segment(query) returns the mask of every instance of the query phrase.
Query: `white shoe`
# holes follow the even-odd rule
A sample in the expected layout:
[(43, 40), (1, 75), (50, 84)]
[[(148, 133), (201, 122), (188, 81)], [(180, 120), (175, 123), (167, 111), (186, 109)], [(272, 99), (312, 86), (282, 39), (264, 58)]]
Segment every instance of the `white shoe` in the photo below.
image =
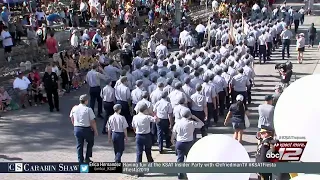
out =
[(12, 58), (10, 56), (7, 58), (8, 62), (11, 62)]

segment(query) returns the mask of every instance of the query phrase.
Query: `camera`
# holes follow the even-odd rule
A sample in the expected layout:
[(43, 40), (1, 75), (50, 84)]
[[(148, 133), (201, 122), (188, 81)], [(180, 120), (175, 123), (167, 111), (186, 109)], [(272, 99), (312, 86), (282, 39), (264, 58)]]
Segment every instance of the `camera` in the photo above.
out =
[(283, 69), (285, 73), (287, 69), (287, 65), (283, 63), (277, 63), (275, 66), (275, 70), (279, 70)]

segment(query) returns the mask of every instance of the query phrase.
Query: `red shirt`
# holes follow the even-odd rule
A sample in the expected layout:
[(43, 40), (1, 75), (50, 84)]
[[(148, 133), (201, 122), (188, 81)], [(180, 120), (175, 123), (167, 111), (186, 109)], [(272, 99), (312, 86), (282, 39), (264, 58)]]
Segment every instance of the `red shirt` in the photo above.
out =
[(57, 40), (56, 42), (55, 38), (51, 37), (49, 37), (46, 42), (47, 50), (48, 48), (48, 53), (51, 54), (57, 53), (57, 47), (56, 49), (57, 45)]

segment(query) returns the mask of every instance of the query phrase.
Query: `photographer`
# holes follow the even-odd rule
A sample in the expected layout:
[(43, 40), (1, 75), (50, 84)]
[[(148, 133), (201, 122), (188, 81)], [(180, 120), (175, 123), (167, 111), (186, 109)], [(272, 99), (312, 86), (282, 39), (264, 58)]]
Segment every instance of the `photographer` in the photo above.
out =
[(292, 73), (292, 66), (291, 62), (288, 61), (286, 64), (277, 64), (275, 68), (277, 70), (278, 70), (281, 77), (281, 83), (282, 83), (284, 87), (288, 87), (290, 82), (293, 71)]

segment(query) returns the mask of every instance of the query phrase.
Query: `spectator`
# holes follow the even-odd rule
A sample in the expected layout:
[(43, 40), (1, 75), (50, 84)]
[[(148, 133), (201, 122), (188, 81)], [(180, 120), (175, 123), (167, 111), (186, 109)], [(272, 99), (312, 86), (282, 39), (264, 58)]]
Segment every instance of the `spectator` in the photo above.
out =
[(272, 105), (274, 97), (271, 95), (266, 95), (265, 98), (265, 103), (260, 105), (259, 105), (258, 109), (259, 115), (258, 128), (262, 128), (262, 126), (272, 127), (273, 129), (273, 122), (274, 110), (274, 106)]
[(234, 131), (234, 139), (238, 140), (240, 143), (242, 140), (243, 130), (246, 129), (245, 122), (245, 116), (249, 114), (248, 113), (246, 106), (244, 104), (244, 98), (240, 93), (236, 98), (236, 103), (232, 104), (229, 109), (229, 111), (227, 115), (225, 120), (224, 125), (227, 125), (228, 121), (231, 119)]
[(58, 45), (56, 39), (54, 37), (54, 33), (52, 32), (50, 32), (50, 36), (46, 41), (46, 45), (48, 50), (48, 54), (49, 58), (51, 58), (54, 56), (52, 55), (58, 52)]
[(2, 44), (4, 48), (5, 57), (9, 63), (11, 60), (11, 54), (13, 43), (12, 37), (10, 33), (9, 34), (8, 29), (5, 25), (1, 33)]
[(13, 87), (18, 93), (19, 98), (20, 100), (20, 104), (22, 108), (26, 108), (25, 103), (26, 97), (28, 97), (28, 92), (29, 86), (31, 83), (28, 78), (23, 75), (21, 71), (18, 72), (18, 78), (17, 76), (13, 83)]
[(4, 111), (4, 112), (8, 110), (10, 110), (9, 104), (10, 105), (12, 99), (9, 95), (7, 91), (5, 90), (3, 86), (1, 86), (0, 89), (0, 111)]

